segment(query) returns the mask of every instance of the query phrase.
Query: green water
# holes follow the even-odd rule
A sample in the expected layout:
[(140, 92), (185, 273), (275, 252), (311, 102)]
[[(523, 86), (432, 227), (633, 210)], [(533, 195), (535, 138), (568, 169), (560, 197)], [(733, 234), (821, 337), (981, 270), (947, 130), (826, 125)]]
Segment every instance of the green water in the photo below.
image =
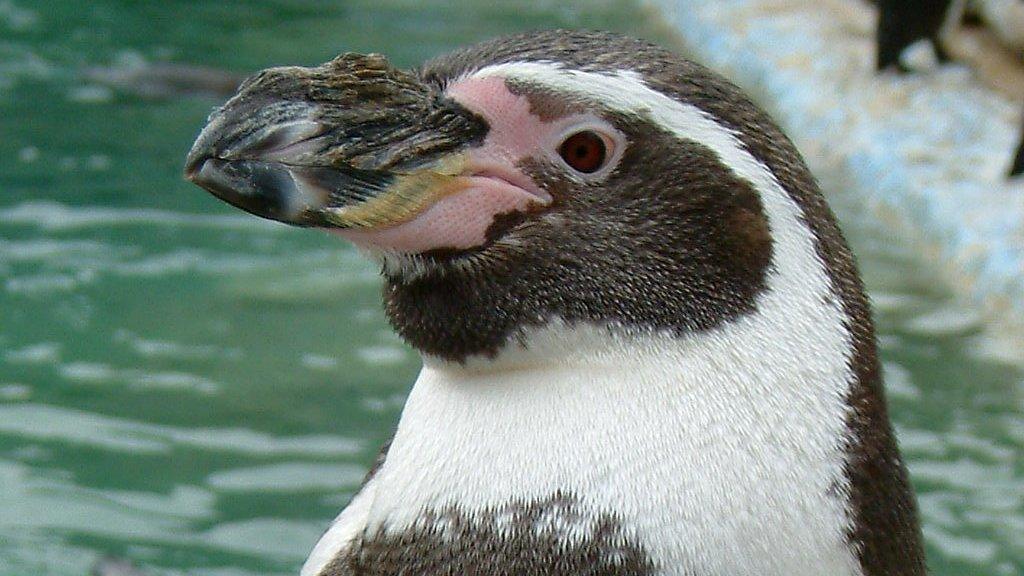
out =
[[(582, 10), (545, 0), (502, 2), (267, 0), (247, 2), (0, 0), (0, 575), (81, 575), (104, 552), (130, 557), (157, 574), (245, 575), (294, 573), (331, 517), (345, 504), (381, 443), (389, 436), (418, 365), (416, 356), (390, 333), (379, 309), (374, 269), (345, 246), (323, 235), (256, 221), (221, 204), (179, 178), (183, 156), (216, 100), (199, 96), (149, 100), (82, 81), (77, 72), (87, 67), (171, 61), (246, 72), (276, 64), (316, 64), (343, 50), (383, 51), (405, 66), (458, 45), (510, 31), (554, 26), (612, 28), (658, 39), (654, 25), (629, 3), (597, 2)], [(852, 200), (839, 196), (836, 205), (858, 252), (877, 308), (893, 413), (919, 494), (934, 574), (1024, 575), (1024, 371), (1002, 360), (1018, 354), (983, 335), (977, 314), (957, 304), (912, 248), (880, 225)]]

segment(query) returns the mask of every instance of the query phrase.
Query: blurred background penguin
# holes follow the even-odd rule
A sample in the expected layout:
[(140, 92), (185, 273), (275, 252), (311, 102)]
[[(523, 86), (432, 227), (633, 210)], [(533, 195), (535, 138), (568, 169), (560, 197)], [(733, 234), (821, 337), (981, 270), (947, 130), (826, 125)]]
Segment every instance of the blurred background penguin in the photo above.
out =
[[(906, 50), (921, 41), (930, 42), (938, 63), (944, 64), (954, 60), (963, 61), (991, 77), (996, 84), (1006, 85), (1007, 68), (1016, 70), (1019, 76), (1024, 50), (1024, 0), (877, 0), (879, 12), (876, 42), (876, 66), (879, 71), (894, 69), (901, 73), (911, 72), (914, 67), (906, 62)], [(1024, 129), (1010, 172), (1010, 176), (1019, 176), (1024, 170)]]

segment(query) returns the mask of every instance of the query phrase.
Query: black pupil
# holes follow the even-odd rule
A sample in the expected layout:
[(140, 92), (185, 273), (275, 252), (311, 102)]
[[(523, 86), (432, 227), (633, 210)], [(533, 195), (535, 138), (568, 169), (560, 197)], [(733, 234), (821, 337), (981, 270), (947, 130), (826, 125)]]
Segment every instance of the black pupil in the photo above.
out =
[(579, 172), (592, 173), (600, 169), (604, 165), (606, 154), (606, 147), (603, 139), (597, 134), (591, 131), (583, 131), (575, 134), (566, 139), (560, 148), (560, 154), (567, 164)]

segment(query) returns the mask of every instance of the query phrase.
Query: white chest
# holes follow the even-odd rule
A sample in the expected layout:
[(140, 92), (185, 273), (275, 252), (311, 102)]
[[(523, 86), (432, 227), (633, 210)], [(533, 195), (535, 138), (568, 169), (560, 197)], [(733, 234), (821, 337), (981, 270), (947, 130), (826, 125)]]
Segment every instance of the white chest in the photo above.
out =
[[(610, 340), (599, 329), (577, 328), (570, 339), (551, 330), (531, 340), (551, 352), (552, 363), (541, 368), (518, 368), (486, 373), (432, 366), (423, 369), (410, 397), (387, 461), (374, 480), (375, 496), (368, 515), (368, 527), (398, 530), (413, 524), (423, 511), (456, 505), (468, 512), (503, 506), (511, 501), (543, 500), (557, 493), (574, 495), (585, 509), (618, 517), (625, 534), (643, 547), (664, 574), (731, 575), (858, 574), (857, 562), (844, 540), (848, 525), (843, 472), (846, 364), (826, 360), (829, 351), (757, 336), (758, 317), (691, 341), (647, 336), (591, 354), (559, 349), (558, 342), (590, 341)], [(585, 523), (567, 528), (568, 533), (587, 529)]]

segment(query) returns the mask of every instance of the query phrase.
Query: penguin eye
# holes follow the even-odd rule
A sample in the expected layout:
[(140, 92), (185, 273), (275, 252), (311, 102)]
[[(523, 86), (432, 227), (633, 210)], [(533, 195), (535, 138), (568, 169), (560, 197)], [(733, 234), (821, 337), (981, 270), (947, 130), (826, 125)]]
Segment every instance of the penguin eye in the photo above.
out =
[(579, 172), (586, 174), (594, 173), (604, 167), (609, 156), (608, 145), (605, 138), (591, 130), (584, 130), (568, 136), (559, 147), (559, 155), (570, 167)]

